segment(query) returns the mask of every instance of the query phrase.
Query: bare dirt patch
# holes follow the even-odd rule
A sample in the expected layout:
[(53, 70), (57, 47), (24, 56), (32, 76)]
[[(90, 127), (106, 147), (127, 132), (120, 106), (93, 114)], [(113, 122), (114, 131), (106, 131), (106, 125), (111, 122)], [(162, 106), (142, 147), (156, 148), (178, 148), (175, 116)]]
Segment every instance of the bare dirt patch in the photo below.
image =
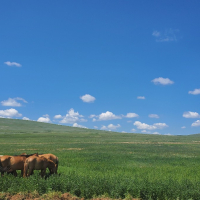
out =
[(73, 151), (71, 150), (79, 151), (84, 149), (82, 148), (60, 148), (56, 150), (61, 151), (66, 150), (70, 150)]
[[(11, 195), (8, 193), (0, 193), (0, 200), (86, 200), (83, 198), (76, 197), (70, 194), (71, 193), (66, 193), (62, 194), (58, 192), (54, 192), (49, 194), (45, 194), (41, 196), (40, 197), (38, 193), (34, 193), (24, 194), (19, 193), (15, 195)], [(100, 197), (98, 198), (93, 198), (90, 200), (115, 200), (107, 197)], [(130, 198), (127, 200), (139, 200), (141, 199), (134, 198)], [(120, 200), (122, 199), (117, 199)]]

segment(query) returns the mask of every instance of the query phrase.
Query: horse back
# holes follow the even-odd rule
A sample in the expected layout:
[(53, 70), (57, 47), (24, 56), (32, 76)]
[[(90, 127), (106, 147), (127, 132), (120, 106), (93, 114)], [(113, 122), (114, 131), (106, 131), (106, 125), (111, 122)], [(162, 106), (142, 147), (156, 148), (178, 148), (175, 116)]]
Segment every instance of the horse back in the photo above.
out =
[(11, 156), (10, 163), (10, 167), (11, 165), (12, 169), (18, 170), (22, 170), (24, 166), (24, 163), (26, 159), (26, 157), (20, 156)]
[(56, 164), (58, 164), (58, 157), (53, 154), (41, 154), (43, 155), (39, 155), (39, 157), (43, 157), (42, 156), (50, 160), (51, 160)]
[(27, 158), (25, 162), (27, 166), (28, 164), (29, 168), (35, 169), (37, 170), (46, 168), (47, 159), (45, 157), (31, 156)]

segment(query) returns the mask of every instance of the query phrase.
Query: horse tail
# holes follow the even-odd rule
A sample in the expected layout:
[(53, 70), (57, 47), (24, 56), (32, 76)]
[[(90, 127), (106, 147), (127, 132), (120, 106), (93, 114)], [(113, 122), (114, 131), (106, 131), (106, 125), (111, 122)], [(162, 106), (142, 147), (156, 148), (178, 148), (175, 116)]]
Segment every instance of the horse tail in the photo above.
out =
[(24, 172), (23, 176), (26, 177), (27, 176), (27, 172), (29, 167), (29, 163), (25, 161), (24, 166)]
[(56, 163), (58, 166), (59, 161), (58, 156), (56, 159)]

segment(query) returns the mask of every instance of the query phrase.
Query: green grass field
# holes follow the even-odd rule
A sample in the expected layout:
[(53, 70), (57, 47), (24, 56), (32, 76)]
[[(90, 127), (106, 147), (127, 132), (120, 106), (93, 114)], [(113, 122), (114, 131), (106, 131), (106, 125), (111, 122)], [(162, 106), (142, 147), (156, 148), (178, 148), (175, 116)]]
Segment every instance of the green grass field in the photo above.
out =
[(54, 175), (45, 179), (39, 177), (37, 172), (32, 177), (25, 179), (19, 176), (16, 178), (11, 175), (6, 175), (0, 178), (0, 192), (7, 192), (11, 193), (24, 192), (32, 192), (36, 191), (42, 194), (52, 191), (69, 192), (80, 197), (89, 198), (101, 196), (107, 196), (113, 198), (129, 198), (131, 197), (145, 199), (200, 199), (200, 134), (185, 136), (168, 136), (110, 132), (69, 127), (65, 126), (28, 121), (0, 118), (0, 155), (12, 155), (24, 153), (53, 153), (59, 157), (59, 164), (58, 173), (61, 175)]

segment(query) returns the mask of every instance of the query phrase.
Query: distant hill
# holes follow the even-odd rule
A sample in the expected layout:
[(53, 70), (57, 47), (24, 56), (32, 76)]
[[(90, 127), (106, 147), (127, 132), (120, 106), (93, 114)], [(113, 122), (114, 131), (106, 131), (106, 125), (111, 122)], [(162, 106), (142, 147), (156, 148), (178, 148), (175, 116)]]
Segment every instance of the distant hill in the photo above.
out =
[(122, 133), (109, 131), (105, 131), (93, 129), (80, 128), (62, 125), (53, 124), (33, 121), (16, 119), (0, 118), (0, 134), (24, 134), (45, 133), (58, 134), (56, 133), (64, 134), (84, 134), (85, 132), (85, 138), (88, 133), (90, 138), (94, 134), (100, 134), (106, 138), (113, 138), (113, 140), (120, 138), (123, 140), (126, 138), (126, 141), (139, 141), (164, 142), (189, 142), (196, 143), (196, 144), (200, 143), (200, 134), (196, 134), (185, 136), (180, 136), (155, 135), (151, 134), (131, 133)]
[[(87, 132), (92, 131), (91, 129), (79, 128), (68, 126), (54, 124), (39, 122), (26, 120), (14, 119), (0, 118), (0, 133), (38, 133), (57, 132)], [(95, 131), (97, 131), (96, 129)]]

